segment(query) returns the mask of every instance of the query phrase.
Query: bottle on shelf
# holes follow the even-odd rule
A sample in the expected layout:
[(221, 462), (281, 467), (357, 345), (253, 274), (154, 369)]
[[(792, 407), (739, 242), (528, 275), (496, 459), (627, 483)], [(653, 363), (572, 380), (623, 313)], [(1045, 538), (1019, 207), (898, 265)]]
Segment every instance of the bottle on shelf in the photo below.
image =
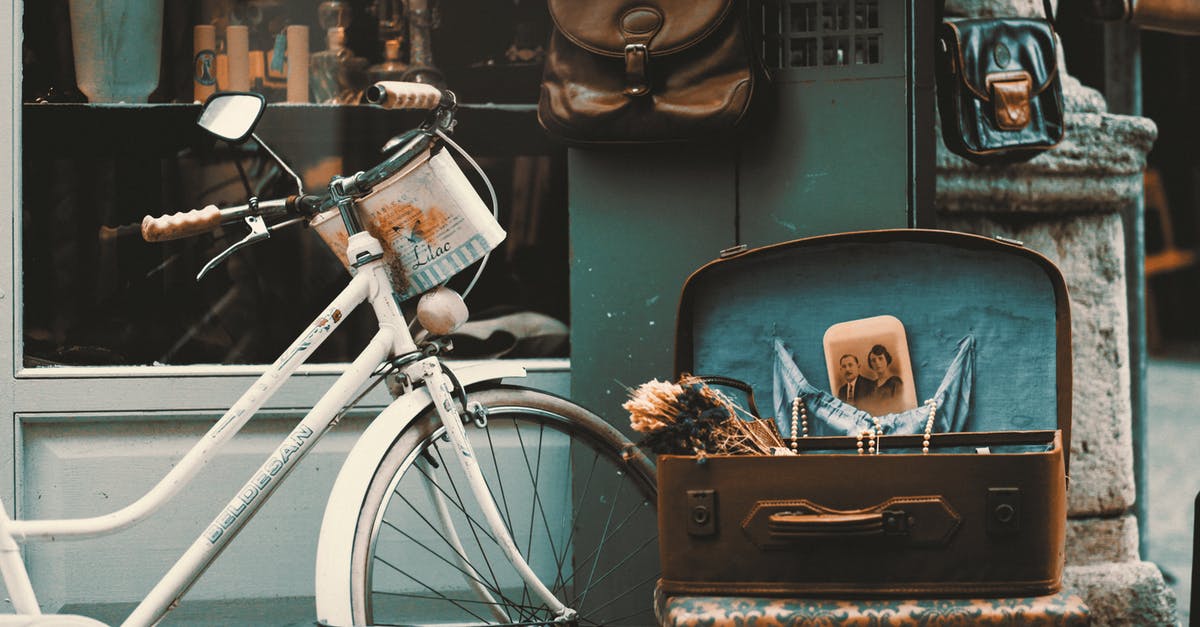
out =
[(384, 41), (384, 61), (368, 68), (368, 76), (370, 84), (380, 81), (401, 81), (409, 67), (401, 59), (402, 42), (398, 37)]
[(327, 49), (309, 55), (310, 87), (313, 102), (321, 103), (358, 104), (367, 85), (367, 59), (357, 56), (347, 47), (346, 34), (351, 19), (348, 4), (339, 0), (328, 0), (319, 6), (319, 17), (322, 27), (326, 29)]

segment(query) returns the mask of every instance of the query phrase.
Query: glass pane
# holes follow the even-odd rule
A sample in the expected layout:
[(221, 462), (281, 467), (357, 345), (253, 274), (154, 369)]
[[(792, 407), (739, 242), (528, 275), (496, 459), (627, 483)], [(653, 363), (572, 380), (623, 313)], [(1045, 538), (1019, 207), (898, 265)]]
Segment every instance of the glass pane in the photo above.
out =
[(790, 5), (790, 33), (796, 33), (813, 32), (818, 30), (819, 26), (818, 17), (818, 2), (792, 2)]
[(822, 24), (822, 29), (827, 32), (832, 31), (846, 31), (849, 27), (849, 4), (848, 0), (827, 0), (823, 3)]
[(761, 30), (763, 34), (762, 49), (764, 66), (768, 68), (775, 69), (783, 67), (785, 39), (782, 26), (787, 23), (785, 15), (787, 5), (783, 3), (777, 5), (767, 2), (762, 4), (762, 15)]
[(826, 37), (823, 39), (823, 44), (822, 65), (829, 66), (835, 66), (848, 65), (850, 61), (849, 48), (849, 37)]
[(876, 64), (880, 63), (879, 55), (880, 49), (880, 35), (861, 35), (855, 37), (855, 64)]
[(802, 39), (793, 39), (791, 45), (791, 53), (789, 65), (792, 67), (814, 67), (819, 65), (819, 61), (817, 53), (817, 46), (818, 40), (815, 38), (804, 38)]
[(878, 0), (856, 0), (855, 5), (855, 26), (857, 29), (878, 28)]
[[(247, 90), (263, 94), (269, 100), (257, 133), (299, 171), (309, 192), (324, 189), (333, 175), (367, 169), (384, 158), (378, 150), (387, 139), (420, 123), (421, 115), (358, 105), (367, 79), (392, 77), (413, 60), (402, 15), (365, 15), (355, 3), (355, 23), (338, 32), (346, 15), (319, 15), (318, 3), (305, 0), (240, 3), (138, 0), (139, 26), (161, 42), (161, 52), (141, 56), (162, 60), (160, 67), (115, 67), (97, 51), (76, 64), (72, 34), (126, 45), (103, 15), (73, 16), (69, 8), (90, 3), (27, 2), (23, 5), (21, 256), (24, 365), (270, 364), (349, 281), (348, 273), (312, 230), (295, 225), (233, 255), (198, 283), (195, 277), (204, 264), (248, 233), (243, 223), (173, 242), (146, 243), (139, 234), (143, 216), (246, 203), (251, 194), (265, 200), (295, 194), (295, 183), (252, 141), (235, 148), (216, 140), (195, 126), (203, 89), (237, 89), (229, 52), (246, 43)], [(567, 355), (568, 285), (565, 172), (565, 150), (512, 136), (503, 130), (509, 111), (460, 110), (458, 140), (479, 160), (497, 188), (507, 240), (492, 254), (488, 269), (469, 301), (473, 320), (493, 322), (456, 344), (455, 357)], [(519, 2), (440, 6), (443, 28), (435, 34), (461, 44), (432, 61), (463, 102), (536, 103), (540, 57), (551, 21), (544, 2)], [(365, 305), (314, 356), (313, 361), (340, 362), (353, 358), (375, 332), (374, 316)], [(333, 87), (332, 102), (289, 104), (284, 59), (288, 45), (306, 46), (310, 57), (308, 101), (320, 95), (317, 86)], [(137, 84), (117, 85), (105, 78), (126, 72), (138, 76)], [(474, 273), (473, 267), (449, 283), (461, 291)], [(307, 26), (308, 33), (289, 41), (286, 26)], [(463, 166), (478, 192), (488, 198), (472, 169)], [(497, 119), (495, 127), (481, 128), (480, 119)]]

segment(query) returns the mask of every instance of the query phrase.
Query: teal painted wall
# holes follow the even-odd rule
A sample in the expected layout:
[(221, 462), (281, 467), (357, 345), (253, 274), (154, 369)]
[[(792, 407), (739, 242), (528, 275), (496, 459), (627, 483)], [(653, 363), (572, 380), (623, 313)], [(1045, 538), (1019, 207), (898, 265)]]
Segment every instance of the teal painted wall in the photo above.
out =
[[(918, 187), (933, 191), (930, 179), (916, 180), (914, 159), (923, 159), (918, 134), (932, 135), (932, 128), (913, 123), (931, 117), (932, 101), (914, 97), (914, 67), (918, 67), (913, 26), (915, 8), (913, 1), (882, 0), (879, 4), (879, 64), (828, 67), (792, 67), (773, 70), (774, 82), (755, 96), (769, 101), (740, 133), (736, 143), (711, 146), (637, 147), (598, 150), (570, 149), (568, 159), (571, 255), (572, 397), (624, 429), (628, 415), (620, 408), (629, 388), (653, 378), (672, 378), (674, 323), (679, 291), (687, 275), (726, 248), (742, 243), (754, 247), (821, 233), (913, 226)], [(929, 106), (923, 118), (917, 109)]]

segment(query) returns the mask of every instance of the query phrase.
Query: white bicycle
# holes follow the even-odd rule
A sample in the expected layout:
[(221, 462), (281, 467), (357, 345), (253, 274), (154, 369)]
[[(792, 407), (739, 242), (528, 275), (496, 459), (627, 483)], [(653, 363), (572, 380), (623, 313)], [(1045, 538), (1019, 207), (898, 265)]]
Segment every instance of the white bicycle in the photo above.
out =
[[(388, 376), (396, 399), (372, 421), (349, 454), (330, 494), (321, 529), (316, 567), (317, 621), (324, 625), (433, 624), (592, 625), (649, 624), (657, 561), (653, 462), (601, 418), (564, 398), (500, 382), (525, 375), (522, 367), (497, 360), (454, 369), (440, 358), (448, 343), (435, 340), (417, 343), (395, 295), (397, 266), (384, 256), (384, 245), (363, 226), (361, 200), (388, 186), (402, 189), (414, 165), (457, 145), (448, 137), (456, 113), (453, 94), (419, 84), (381, 83), (369, 89), (369, 98), (383, 106), (432, 110), (425, 123), (390, 143), (396, 152), (372, 170), (334, 179), (325, 194), (305, 195), (298, 177), (252, 131), (265, 106), (255, 94), (219, 94), (207, 102), (198, 124), (226, 141), (253, 139), (297, 181), (296, 196), (222, 209), (214, 207), (143, 220), (143, 235), (150, 241), (181, 238), (243, 221), (251, 233), (208, 264), (201, 275), (239, 248), (268, 238), (271, 231), (287, 224), (339, 217), (344, 230), (344, 261), (354, 270), (351, 282), (149, 493), (124, 508), (101, 517), (55, 520), (12, 520), (0, 506), (0, 569), (16, 614), (0, 618), (0, 624), (95, 625), (98, 621), (80, 616), (42, 616), (21, 555), (20, 543), (94, 537), (119, 531), (142, 521), (183, 489), (357, 305), (369, 302), (378, 319), (378, 332), (327, 392), (225, 506), (122, 624), (151, 626), (162, 620), (313, 446), (365, 392)], [(446, 334), (467, 318), (460, 297), (439, 287), (423, 296), (416, 316), (432, 335)]]

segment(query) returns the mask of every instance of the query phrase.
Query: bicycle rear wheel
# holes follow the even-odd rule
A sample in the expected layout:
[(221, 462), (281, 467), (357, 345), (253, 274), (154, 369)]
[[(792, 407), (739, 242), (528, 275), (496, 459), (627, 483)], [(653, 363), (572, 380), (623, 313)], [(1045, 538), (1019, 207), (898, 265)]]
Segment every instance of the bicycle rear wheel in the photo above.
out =
[[(579, 625), (643, 625), (652, 624), (652, 593), (659, 572), (656, 520), (656, 490), (653, 467), (620, 433), (590, 412), (562, 398), (528, 389), (503, 387), (473, 392), (469, 397), (489, 409), (486, 429), (468, 427), (468, 434), (487, 483), (516, 544), (539, 577), (565, 604), (579, 612)], [(553, 619), (553, 615), (534, 597), (504, 557), (472, 495), (436, 412), (430, 408), (410, 424), (391, 446), (372, 479), (359, 514), (352, 551), (352, 605), (356, 624), (384, 625), (431, 624), (459, 625), (526, 624)]]

